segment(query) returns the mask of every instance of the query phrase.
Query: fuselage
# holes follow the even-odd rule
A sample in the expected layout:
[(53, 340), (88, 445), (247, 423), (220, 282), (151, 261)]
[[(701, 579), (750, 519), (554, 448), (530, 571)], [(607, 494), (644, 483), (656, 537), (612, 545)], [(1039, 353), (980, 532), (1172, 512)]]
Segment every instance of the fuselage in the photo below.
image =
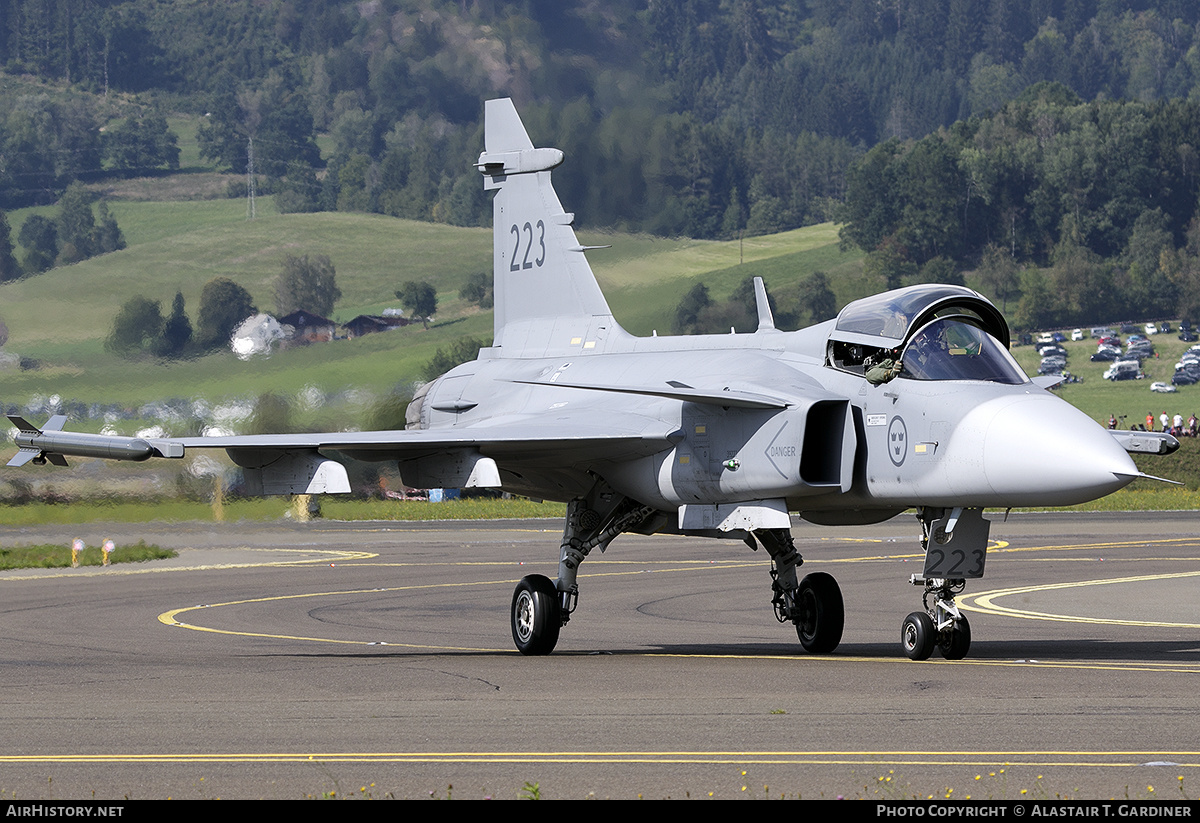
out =
[[(567, 500), (584, 494), (598, 475), (623, 494), (666, 512), (688, 504), (718, 504), (770, 499), (785, 499), (788, 509), (821, 522), (862, 522), (917, 506), (1007, 507), (1075, 504), (1106, 495), (1128, 484), (1138, 472), (1131, 459), (1107, 432), (1069, 404), (1024, 378), (1010, 383), (968, 379), (915, 379), (903, 373), (880, 386), (831, 364), (825, 356), (831, 322), (796, 332), (637, 338), (611, 341), (606, 351), (549, 358), (507, 359), (490, 350), (435, 382), (420, 401), (422, 428), (455, 428), (530, 420), (587, 430), (616, 429), (633, 433), (670, 431), (670, 446), (647, 455), (614, 448), (605, 453), (503, 455), (498, 461), (505, 489), (539, 498)], [(654, 394), (670, 385), (779, 399), (784, 408), (749, 408), (712, 401), (694, 402)]]

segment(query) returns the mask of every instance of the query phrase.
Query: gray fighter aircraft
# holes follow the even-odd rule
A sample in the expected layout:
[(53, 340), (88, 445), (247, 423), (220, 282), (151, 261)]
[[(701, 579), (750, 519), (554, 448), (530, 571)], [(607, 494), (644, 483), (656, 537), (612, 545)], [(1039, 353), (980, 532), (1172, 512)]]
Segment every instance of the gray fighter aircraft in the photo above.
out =
[(790, 532), (790, 512), (818, 525), (870, 524), (914, 508), (923, 530), (924, 570), (911, 581), (924, 589), (923, 607), (902, 620), (902, 649), (912, 659), (965, 657), (970, 644), (970, 625), (953, 600), (968, 580), (983, 576), (989, 532), (985, 508), (1078, 504), (1114, 492), (1141, 475), (1126, 451), (1168, 452), (1179, 445), (1167, 435), (1107, 431), (1025, 375), (1009, 353), (1009, 330), (1000, 312), (982, 295), (961, 286), (919, 285), (849, 303), (835, 319), (794, 333), (776, 330), (761, 280), (755, 280), (759, 327), (749, 334), (633, 337), (616, 322), (550, 181), (563, 152), (534, 147), (510, 99), (486, 102), (485, 149), (475, 164), (494, 199), (495, 342), (470, 361), (423, 387), (410, 403), (405, 431), (156, 439), (123, 438), (67, 432), (57, 415), (42, 430), (15, 416), (19, 454), (8, 464), (65, 463), (64, 454), (131, 460), (183, 457), (190, 448), (223, 448), (244, 471), (249, 486), (263, 494), (349, 492), (347, 474), (328, 452), (368, 461), (396, 461), (405, 484), (415, 487), (489, 487), (568, 503), (557, 581), (533, 574), (518, 583), (511, 604), (511, 630), (517, 648), (526, 655), (549, 654), (578, 604), (578, 569), (590, 553), (626, 531), (738, 538), (770, 554), (772, 602), (778, 621), (794, 623), (801, 645), (811, 653), (831, 653), (840, 642), (844, 621), (843, 599), (835, 579), (822, 571), (797, 579), (801, 559)]

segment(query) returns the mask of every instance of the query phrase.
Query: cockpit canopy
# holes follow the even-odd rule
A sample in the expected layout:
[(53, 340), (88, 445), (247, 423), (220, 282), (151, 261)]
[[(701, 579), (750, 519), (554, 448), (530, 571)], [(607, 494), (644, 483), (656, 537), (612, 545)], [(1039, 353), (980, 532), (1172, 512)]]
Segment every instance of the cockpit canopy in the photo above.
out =
[(982, 295), (965, 287), (940, 284), (925, 284), (886, 292), (849, 303), (839, 314), (829, 339), (888, 348), (900, 347), (912, 333), (936, 317), (955, 315), (974, 319), (980, 327), (1007, 348), (1011, 345), (1008, 326), (999, 311)]
[(850, 303), (840, 312), (829, 336), (828, 364), (842, 370), (862, 374), (880, 363), (902, 361), (903, 369), (889, 376), (923, 380), (982, 380), (1012, 384), (1025, 383), (1028, 379), (1008, 353), (1010, 338), (1008, 327), (1001, 313), (983, 296), (965, 287), (939, 284), (927, 284), (891, 291)]

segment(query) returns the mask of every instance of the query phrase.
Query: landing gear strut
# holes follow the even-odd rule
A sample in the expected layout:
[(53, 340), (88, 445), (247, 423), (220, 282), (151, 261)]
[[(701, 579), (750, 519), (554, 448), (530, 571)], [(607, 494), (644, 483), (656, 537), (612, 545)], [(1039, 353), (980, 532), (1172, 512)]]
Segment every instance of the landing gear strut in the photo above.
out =
[(778, 621), (794, 623), (802, 647), (811, 654), (826, 654), (831, 652), (839, 645), (844, 626), (844, 604), (840, 589), (832, 576), (822, 572), (811, 573), (798, 582), (796, 570), (803, 562), (788, 529), (758, 529), (752, 534), (766, 548), (772, 559), (774, 567), (771, 571), (774, 609)]
[(577, 569), (593, 548), (599, 547), (602, 553), (616, 536), (635, 527), (652, 516), (656, 510), (637, 503), (615, 492), (599, 480), (585, 498), (576, 498), (569, 503), (560, 550), (559, 572), (557, 582), (540, 575), (531, 575), (521, 579), (514, 592), (511, 609), (511, 625), (514, 642), (518, 650), (524, 655), (547, 655), (553, 650), (558, 640), (561, 627), (567, 624), (578, 603)]
[(912, 576), (911, 583), (924, 586), (923, 601), (924, 611), (910, 613), (901, 624), (901, 643), (906, 656), (913, 660), (927, 660), (936, 648), (945, 660), (962, 660), (969, 651), (971, 640), (970, 624), (955, 603), (955, 596), (964, 590), (967, 578), (982, 578), (990, 523), (982, 518), (982, 510), (956, 508), (948, 511), (943, 509), (921, 509), (918, 514), (922, 524), (922, 547), (926, 555), (924, 574)]

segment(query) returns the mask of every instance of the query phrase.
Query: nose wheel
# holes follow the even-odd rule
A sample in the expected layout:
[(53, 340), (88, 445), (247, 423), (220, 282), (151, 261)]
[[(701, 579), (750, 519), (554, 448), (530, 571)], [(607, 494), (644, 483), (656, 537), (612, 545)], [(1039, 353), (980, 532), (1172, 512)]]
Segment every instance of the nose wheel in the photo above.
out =
[(971, 634), (969, 622), (965, 616), (960, 615), (953, 625), (939, 634), (938, 639), (938, 649), (943, 658), (950, 660), (959, 660), (965, 658), (969, 650), (971, 641)]
[(918, 661), (929, 659), (936, 648), (945, 660), (959, 660), (965, 658), (969, 650), (971, 638), (970, 626), (966, 617), (961, 615), (942, 631), (938, 631), (931, 617), (926, 612), (913, 612), (904, 619), (901, 629), (901, 643), (906, 656), (913, 660)]
[(937, 634), (930, 616), (923, 612), (912, 612), (903, 620), (901, 631), (901, 642), (906, 656), (913, 660), (919, 661), (928, 659), (932, 655), (937, 638)]
[[(910, 613), (904, 620), (901, 629), (901, 643), (906, 656), (913, 660), (927, 660), (936, 648), (945, 660), (959, 660), (966, 657), (971, 643), (970, 623), (955, 604), (954, 593), (961, 591), (966, 582), (961, 580), (926, 580), (915, 576), (912, 582), (925, 585), (924, 604), (927, 610)], [(931, 596), (933, 600), (932, 608), (929, 603)]]

